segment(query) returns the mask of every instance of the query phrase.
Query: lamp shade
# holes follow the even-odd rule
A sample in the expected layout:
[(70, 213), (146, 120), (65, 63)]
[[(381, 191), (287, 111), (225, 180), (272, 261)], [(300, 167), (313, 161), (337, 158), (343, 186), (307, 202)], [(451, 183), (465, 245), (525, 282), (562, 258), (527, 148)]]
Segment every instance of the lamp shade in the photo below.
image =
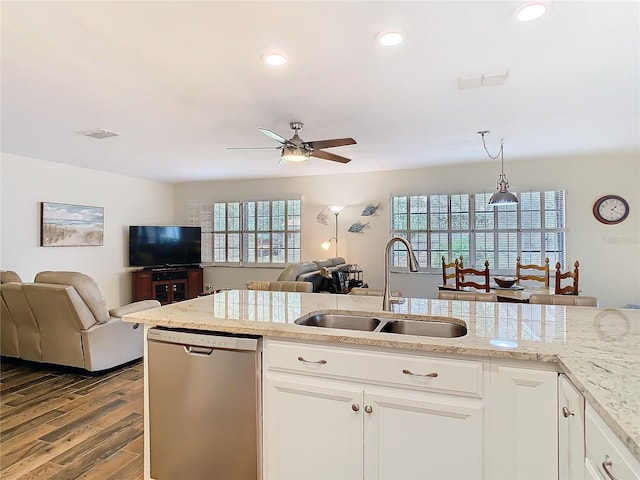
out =
[(517, 204), (518, 200), (514, 194), (506, 190), (502, 191), (502, 190), (493, 194), (490, 199), (488, 203), (490, 205), (504, 205)]

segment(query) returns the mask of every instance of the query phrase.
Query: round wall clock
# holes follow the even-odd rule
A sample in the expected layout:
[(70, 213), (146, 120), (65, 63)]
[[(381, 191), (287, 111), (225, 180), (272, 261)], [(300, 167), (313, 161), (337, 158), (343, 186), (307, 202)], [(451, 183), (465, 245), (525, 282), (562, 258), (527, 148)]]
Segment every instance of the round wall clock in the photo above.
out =
[(620, 223), (628, 217), (629, 213), (629, 204), (625, 199), (617, 195), (605, 195), (596, 200), (593, 206), (593, 214), (596, 219), (603, 224), (612, 225)]

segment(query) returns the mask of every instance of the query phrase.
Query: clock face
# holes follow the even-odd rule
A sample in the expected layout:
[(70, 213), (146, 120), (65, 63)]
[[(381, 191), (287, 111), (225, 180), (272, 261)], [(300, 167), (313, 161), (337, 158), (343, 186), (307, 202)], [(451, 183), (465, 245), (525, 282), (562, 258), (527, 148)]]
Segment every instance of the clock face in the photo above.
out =
[(593, 209), (593, 213), (596, 219), (602, 223), (611, 225), (620, 223), (626, 219), (629, 213), (629, 206), (626, 200), (619, 196), (615, 195), (605, 195), (597, 200), (594, 204)]

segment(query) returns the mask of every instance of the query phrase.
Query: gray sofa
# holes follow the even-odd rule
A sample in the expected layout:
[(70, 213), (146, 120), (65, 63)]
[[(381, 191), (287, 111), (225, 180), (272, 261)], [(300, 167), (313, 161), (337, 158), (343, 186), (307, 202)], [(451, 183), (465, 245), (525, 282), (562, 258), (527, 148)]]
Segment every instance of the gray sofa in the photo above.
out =
[(348, 272), (349, 266), (343, 257), (333, 257), (333, 258), (299, 263), (290, 265), (283, 270), (276, 281), (287, 281), (308, 282), (313, 283), (313, 292), (329, 291), (333, 291), (332, 282), (335, 272)]
[(109, 369), (142, 357), (143, 353), (143, 328), (138, 325), (122, 322), (121, 317), (126, 314), (161, 306), (157, 300), (145, 300), (109, 310), (99, 287), (93, 279), (79, 272), (60, 272), (48, 271), (37, 273), (33, 283), (21, 283), (19, 277), (3, 272), (1, 285), (2, 309), (1, 354), (26, 360), (75, 367), (92, 372)]

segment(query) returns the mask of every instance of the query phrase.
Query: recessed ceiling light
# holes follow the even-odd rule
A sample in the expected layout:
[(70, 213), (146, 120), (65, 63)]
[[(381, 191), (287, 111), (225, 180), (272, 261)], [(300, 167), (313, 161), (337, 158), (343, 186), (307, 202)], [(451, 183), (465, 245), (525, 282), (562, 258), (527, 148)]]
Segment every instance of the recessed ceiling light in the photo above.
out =
[(532, 3), (527, 5), (526, 5), (517, 12), (516, 17), (519, 21), (529, 21), (534, 20), (540, 17), (546, 13), (547, 7), (544, 3)]
[(381, 45), (386, 46), (397, 46), (403, 42), (403, 35), (398, 32), (385, 32), (380, 35), (378, 40)]
[(286, 58), (282, 55), (280, 54), (272, 53), (264, 56), (264, 60), (267, 64), (275, 66), (279, 66), (284, 64), (287, 62)]

